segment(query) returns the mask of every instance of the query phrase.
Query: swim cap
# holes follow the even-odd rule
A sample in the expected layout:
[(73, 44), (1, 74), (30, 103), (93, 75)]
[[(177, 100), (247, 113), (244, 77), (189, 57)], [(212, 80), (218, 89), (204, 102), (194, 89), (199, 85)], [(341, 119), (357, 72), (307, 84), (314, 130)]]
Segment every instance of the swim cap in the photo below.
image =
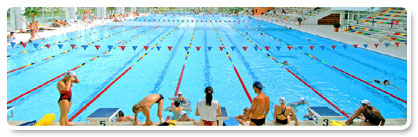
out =
[(259, 89), (261, 89), (265, 87), (261, 84), (262, 83), (257, 81), (253, 83), (253, 87), (255, 87)]
[(286, 102), (286, 101), (285, 97), (280, 97), (280, 101), (278, 102), (282, 103)]
[(306, 100), (302, 97), (300, 97), (299, 99), (300, 101), (304, 101)]
[(186, 111), (181, 111), (180, 114), (180, 116), (182, 116), (188, 113), (184, 112)]
[(178, 95), (182, 95), (182, 92), (178, 92)]
[(68, 70), (65, 74), (65, 76), (71, 77), (72, 76), (76, 76), (75, 72), (70, 70)]
[(371, 102), (368, 100), (365, 100), (361, 101), (361, 104), (365, 104), (366, 105), (371, 106)]

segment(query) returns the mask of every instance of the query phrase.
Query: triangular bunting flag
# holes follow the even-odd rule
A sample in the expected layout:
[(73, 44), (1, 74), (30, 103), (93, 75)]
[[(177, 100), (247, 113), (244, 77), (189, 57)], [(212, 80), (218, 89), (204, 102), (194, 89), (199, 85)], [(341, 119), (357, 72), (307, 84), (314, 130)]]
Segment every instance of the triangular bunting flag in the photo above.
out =
[(149, 47), (150, 46), (144, 46), (144, 47), (146, 51)]
[(333, 50), (335, 50), (336, 46), (337, 45), (332, 45)]
[(59, 49), (61, 49), (63, 46), (63, 44), (58, 44)]
[(299, 49), (302, 50), (303, 48), (303, 46), (299, 46)]
[(291, 50), (292, 46), (288, 45), (289, 52)]
[(257, 52), (258, 49), (259, 48), (255, 46), (254, 48)]
[(11, 47), (15, 47), (14, 46), (16, 43), (15, 42), (11, 42)]
[(224, 47), (219, 47), (220, 51), (222, 51)]
[(136, 50), (138, 46), (132, 46), (133, 50), (135, 51)]
[(385, 43), (386, 48), (391, 44), (389, 43)]
[(311, 44), (310, 49), (313, 50), (314, 46), (312, 45)]
[(280, 51), (281, 47), (282, 46), (276, 46), (277, 50)]
[(379, 44), (374, 44), (376, 48), (377, 48)]
[(126, 46), (120, 46), (122, 50), (123, 52)]
[(356, 49), (358, 46), (358, 44), (353, 44), (353, 45)]
[(265, 49), (268, 51), (270, 48), (270, 46), (265, 46)]
[(171, 51), (172, 47), (173, 46), (168, 46), (168, 50)]
[(323, 49), (321, 50), (324, 50), (325, 46), (323, 45), (319, 46)]
[(84, 50), (87, 50), (85, 49), (89, 46), (85, 45), (80, 46), (84, 48)]
[(232, 51), (233, 51), (237, 48), (235, 46), (231, 46)]
[(95, 44), (96, 50), (99, 50), (100, 46), (101, 45), (96, 45)]
[(201, 47), (200, 46), (196, 46), (197, 51), (199, 51)]
[(398, 42), (397, 42), (395, 44), (398, 48), (400, 43)]
[[(34, 48), (36, 48), (40, 45), (37, 43), (32, 44), (34, 45)], [(12, 47), (13, 47), (13, 46), (12, 45)]]
[(247, 46), (243, 46), (244, 51), (246, 51), (248, 47)]
[(51, 45), (49, 44), (44, 45), (49, 49)]
[(108, 49), (110, 50), (114, 47), (112, 45), (108, 45)]
[(191, 47), (184, 47), (186, 51)]
[(158, 46), (156, 47), (158, 51), (160, 50), (161, 46)]
[(212, 48), (213, 47), (207, 47), (210, 52)]
[(74, 49), (76, 45), (74, 44), (69, 45), (73, 48), (71, 49)]
[(22, 42), (21, 45), (25, 48), (27, 44)]
[(346, 49), (348, 45), (345, 45), (344, 43), (343, 48)]
[(368, 44), (363, 44), (364, 48), (367, 48), (368, 46)]

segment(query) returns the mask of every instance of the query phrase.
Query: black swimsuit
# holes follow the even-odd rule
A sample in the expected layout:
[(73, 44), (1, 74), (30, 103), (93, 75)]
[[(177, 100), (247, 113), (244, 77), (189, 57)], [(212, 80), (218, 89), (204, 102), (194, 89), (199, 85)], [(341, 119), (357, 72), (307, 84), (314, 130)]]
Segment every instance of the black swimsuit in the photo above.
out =
[(265, 122), (265, 118), (259, 119), (255, 119), (251, 118), (251, 120), (255, 125), (260, 126), (264, 124)]
[(280, 114), (278, 114), (278, 116), (281, 115), (285, 116), (287, 118), (284, 120), (277, 119), (277, 116), (276, 119), (276, 125), (277, 123), (284, 124), (288, 124), (288, 120), (286, 114), (285, 113), (286, 107), (285, 110), (284, 108)]
[(364, 113), (363, 111), (363, 114), (367, 114), (368, 115), (364, 115), (366, 119), (366, 121), (371, 123), (375, 125), (379, 125), (381, 121), (381, 120), (378, 116), (373, 113), (368, 113), (366, 109)]
[(154, 103), (159, 103), (160, 100), (164, 99), (164, 98), (162, 94), (158, 94), (160, 95), (160, 98)]

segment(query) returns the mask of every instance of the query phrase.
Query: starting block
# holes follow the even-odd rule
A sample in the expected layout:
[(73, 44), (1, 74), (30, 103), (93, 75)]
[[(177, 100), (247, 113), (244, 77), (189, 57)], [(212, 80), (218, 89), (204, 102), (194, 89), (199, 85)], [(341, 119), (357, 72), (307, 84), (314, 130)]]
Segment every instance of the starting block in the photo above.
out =
[(119, 108), (100, 108), (98, 109), (87, 117), (86, 120), (92, 121), (96, 121), (97, 123), (97, 125), (108, 126), (112, 126), (116, 120), (116, 119), (118, 116), (117, 115), (120, 110)]
[(343, 117), (339, 114), (328, 107), (308, 107), (308, 111), (312, 113), (313, 114), (312, 119), (313, 119), (316, 126), (330, 126), (331, 124), (331, 119), (343, 119)]

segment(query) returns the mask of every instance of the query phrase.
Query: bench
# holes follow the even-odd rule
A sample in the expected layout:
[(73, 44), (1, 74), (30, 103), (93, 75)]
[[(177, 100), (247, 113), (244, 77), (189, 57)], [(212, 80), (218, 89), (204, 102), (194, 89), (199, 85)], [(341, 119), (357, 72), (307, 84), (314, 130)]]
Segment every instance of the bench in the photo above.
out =
[(330, 126), (331, 124), (331, 119), (343, 119), (343, 117), (339, 114), (328, 107), (308, 107), (308, 111), (312, 113), (313, 114), (312, 119), (314, 120), (314, 124), (317, 126)]
[(87, 117), (86, 120), (92, 121), (93, 122), (97, 122), (97, 125), (101, 125), (106, 126), (113, 125), (117, 117), (117, 115), (120, 110), (119, 108), (99, 108)]

